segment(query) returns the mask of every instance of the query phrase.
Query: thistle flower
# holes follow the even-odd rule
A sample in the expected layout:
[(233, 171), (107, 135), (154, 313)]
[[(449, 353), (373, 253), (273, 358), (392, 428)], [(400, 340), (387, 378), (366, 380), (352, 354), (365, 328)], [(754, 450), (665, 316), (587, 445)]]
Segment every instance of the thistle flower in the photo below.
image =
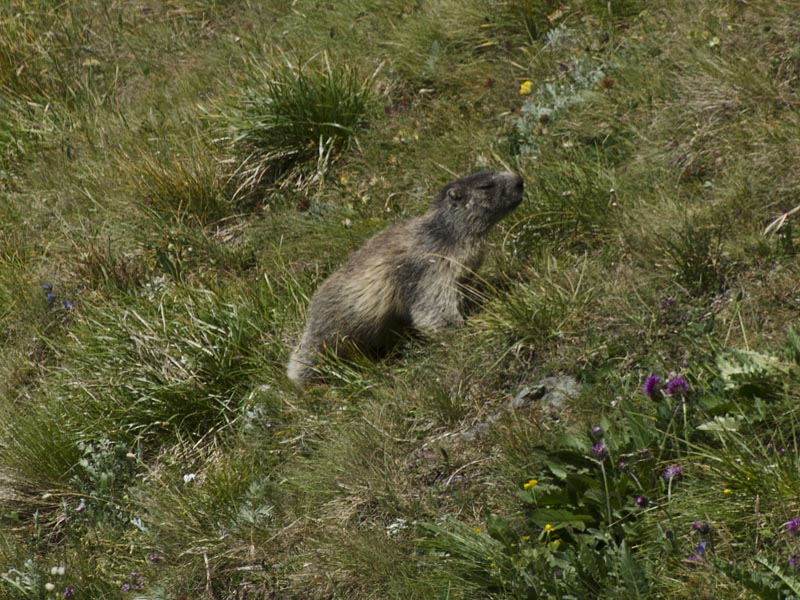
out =
[(710, 529), (709, 525), (705, 522), (701, 521), (695, 521), (692, 526), (692, 529), (702, 535), (706, 535), (709, 533)]
[[(683, 471), (681, 467), (677, 465), (673, 465), (666, 468), (662, 474), (662, 476), (665, 480), (669, 482), (673, 481), (680, 481), (683, 477)], [(798, 521), (798, 525), (800, 528), (800, 518)]]
[(786, 525), (787, 532), (796, 533), (800, 532), (800, 517), (796, 517), (788, 522)]
[(662, 381), (660, 376), (654, 374), (650, 374), (646, 379), (643, 388), (643, 392), (646, 396), (650, 398), (654, 398), (657, 393), (661, 388), (661, 383)]
[(602, 459), (606, 457), (608, 453), (607, 447), (603, 443), (599, 443), (591, 447), (592, 452), (597, 458)]
[(665, 393), (672, 396), (678, 396), (686, 394), (690, 391), (689, 385), (687, 381), (684, 377), (678, 376), (669, 380), (666, 385)]
[(604, 435), (604, 431), (601, 426), (597, 425), (595, 425), (592, 429), (592, 433), (595, 438), (598, 439), (603, 439)]
[(800, 556), (796, 555), (793, 555), (789, 560), (789, 564), (792, 568), (797, 569), (800, 565)]
[(649, 504), (649, 499), (644, 496), (641, 495), (636, 498), (635, 502), (639, 507), (646, 508)]

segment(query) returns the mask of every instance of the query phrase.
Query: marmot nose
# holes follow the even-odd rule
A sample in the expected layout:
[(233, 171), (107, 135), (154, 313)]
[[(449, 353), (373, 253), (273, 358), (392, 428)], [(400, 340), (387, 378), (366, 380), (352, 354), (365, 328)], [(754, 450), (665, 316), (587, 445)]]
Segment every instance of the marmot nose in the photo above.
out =
[(517, 191), (521, 193), (524, 188), (524, 184), (523, 180), (521, 176), (515, 173), (511, 172), (506, 172), (508, 189)]

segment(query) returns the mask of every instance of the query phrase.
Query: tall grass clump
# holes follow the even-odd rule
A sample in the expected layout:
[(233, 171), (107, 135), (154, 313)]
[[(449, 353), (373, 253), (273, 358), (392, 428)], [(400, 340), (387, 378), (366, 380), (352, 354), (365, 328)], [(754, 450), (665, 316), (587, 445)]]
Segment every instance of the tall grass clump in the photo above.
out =
[(213, 224), (232, 214), (235, 209), (229, 188), (230, 176), (214, 154), (213, 149), (198, 141), (178, 142), (173, 145), (164, 144), (161, 148), (143, 148), (140, 154), (133, 152), (124, 154), (118, 158), (119, 169), (128, 176), (147, 206), (168, 221), (206, 226)]
[(624, 0), (612, 3), (608, 3), (601, 0), (584, 0), (567, 5), (557, 0), (516, 0), (514, 4), (520, 19), (530, 40), (534, 42), (541, 39), (551, 32), (553, 28), (574, 17), (576, 13), (585, 17), (600, 17), (609, 20), (629, 18), (644, 10), (644, 3), (640, 0)]
[(364, 77), (354, 65), (338, 63), (325, 53), (303, 62), (294, 62), (283, 55), (271, 66), (266, 68), (253, 64), (243, 86), (243, 91), (228, 100), (212, 118), (223, 139), (238, 154), (243, 156), (239, 174), (241, 181), (237, 192), (250, 190), (262, 183), (276, 184), (282, 187), (293, 185), (301, 188), (321, 180), (338, 155), (356, 141), (356, 134), (366, 123), (375, 103), (371, 76)]
[(595, 288), (587, 276), (587, 262), (585, 258), (568, 266), (552, 257), (547, 257), (540, 271), (530, 272), (527, 280), (518, 282), (505, 292), (497, 295), (475, 319), (478, 331), (484, 332), (514, 353), (540, 348), (559, 340), (568, 340), (578, 335), (595, 294)]
[(117, 308), (80, 306), (80, 314), (71, 326), (70, 340), (57, 343), (61, 367), (43, 394), (56, 415), (61, 414), (72, 427), (90, 440), (99, 434), (127, 443), (166, 432), (201, 437), (227, 427), (238, 415), (240, 399), (249, 386), (261, 347), (259, 317), (255, 307), (239, 306), (210, 291), (203, 290), (161, 297), (153, 303), (144, 298)]
[(724, 250), (724, 242), (726, 235), (724, 223), (697, 223), (687, 218), (682, 228), (657, 238), (656, 244), (670, 260), (670, 264), (676, 279), (691, 294), (697, 296), (718, 293), (726, 287), (733, 266), (731, 258)]
[(505, 248), (514, 260), (525, 264), (544, 247), (567, 248), (578, 250), (600, 247), (619, 224), (621, 213), (614, 171), (603, 164), (601, 156), (597, 156), (586, 164), (586, 154), (567, 152), (558, 157), (551, 157), (524, 169), (529, 188), (535, 191), (529, 203), (524, 204), (519, 216), (512, 216), (512, 227), (506, 238)]

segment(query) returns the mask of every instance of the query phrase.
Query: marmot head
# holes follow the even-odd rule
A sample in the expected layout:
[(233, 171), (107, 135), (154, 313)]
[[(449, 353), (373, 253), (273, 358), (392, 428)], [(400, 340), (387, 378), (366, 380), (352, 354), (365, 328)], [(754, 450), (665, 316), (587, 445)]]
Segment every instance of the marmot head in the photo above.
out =
[(524, 187), (523, 180), (517, 173), (484, 171), (457, 180), (450, 183), (440, 190), (435, 201), (436, 208), (448, 216), (447, 220), (456, 228), (465, 234), (483, 235), (495, 224), (516, 208), (522, 202)]

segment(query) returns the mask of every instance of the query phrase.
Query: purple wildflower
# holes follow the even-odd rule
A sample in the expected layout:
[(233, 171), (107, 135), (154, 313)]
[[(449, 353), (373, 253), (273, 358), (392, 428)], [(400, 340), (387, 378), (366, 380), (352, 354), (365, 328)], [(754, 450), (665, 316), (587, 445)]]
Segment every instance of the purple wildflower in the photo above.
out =
[(703, 540), (697, 547), (694, 555), (689, 556), (686, 561), (696, 564), (702, 562), (702, 556), (706, 553), (708, 542)]
[(673, 465), (666, 468), (661, 476), (668, 482), (675, 481), (680, 481), (683, 477), (683, 471), (681, 467), (677, 465)]
[(63, 595), (65, 598), (69, 598), (73, 597), (76, 593), (76, 592), (75, 588), (69, 586), (65, 588)]
[(709, 525), (705, 522), (701, 521), (695, 521), (692, 526), (692, 529), (702, 535), (706, 535), (709, 533), (710, 529)]
[(623, 461), (619, 461), (617, 465), (618, 469), (622, 471), (626, 471), (627, 470), (629, 466), (627, 462)]
[(63, 305), (65, 309), (70, 310), (73, 308), (73, 305), (71, 301), (69, 300), (64, 300)]
[(647, 459), (650, 458), (650, 450), (647, 448), (643, 448), (641, 451), (641, 455), (643, 459)]
[(654, 398), (657, 393), (660, 390), (662, 381), (660, 376), (654, 374), (650, 374), (646, 379), (643, 388), (643, 392), (646, 396), (650, 398)]
[(122, 592), (127, 592), (131, 591), (132, 587), (130, 583), (127, 582), (122, 584), (120, 589), (121, 589)]
[(595, 425), (592, 429), (592, 433), (595, 438), (598, 439), (603, 439), (604, 435), (604, 431), (601, 426), (597, 425)]
[(51, 284), (45, 283), (46, 284), (42, 284), (41, 287), (43, 291), (48, 292), (52, 291), (53, 288)]
[(796, 517), (788, 522), (786, 526), (788, 532), (796, 533), (800, 532), (800, 517)]
[(702, 560), (701, 556), (699, 556), (695, 554), (696, 555), (692, 555), (687, 558), (687, 561), (693, 563), (698, 563), (702, 562)]
[(671, 379), (667, 382), (666, 389), (666, 394), (675, 396), (676, 395), (678, 396), (683, 395), (689, 392), (689, 385), (687, 381), (684, 377), (679, 376)]
[(638, 496), (635, 501), (638, 506), (644, 508), (648, 506), (649, 502), (649, 500), (644, 496)]
[(161, 555), (156, 552), (151, 552), (148, 556), (149, 561), (154, 564), (158, 564), (162, 562), (163, 559)]
[(789, 560), (789, 564), (792, 568), (797, 569), (800, 565), (800, 556), (796, 555), (793, 555)]
[(141, 590), (144, 586), (144, 577), (136, 571), (131, 572), (131, 582), (136, 590)]
[(51, 292), (47, 294), (46, 298), (49, 304), (51, 304), (55, 301), (56, 297), (52, 292)]
[(591, 451), (597, 458), (602, 459), (608, 454), (608, 450), (604, 443), (600, 443), (592, 446)]

